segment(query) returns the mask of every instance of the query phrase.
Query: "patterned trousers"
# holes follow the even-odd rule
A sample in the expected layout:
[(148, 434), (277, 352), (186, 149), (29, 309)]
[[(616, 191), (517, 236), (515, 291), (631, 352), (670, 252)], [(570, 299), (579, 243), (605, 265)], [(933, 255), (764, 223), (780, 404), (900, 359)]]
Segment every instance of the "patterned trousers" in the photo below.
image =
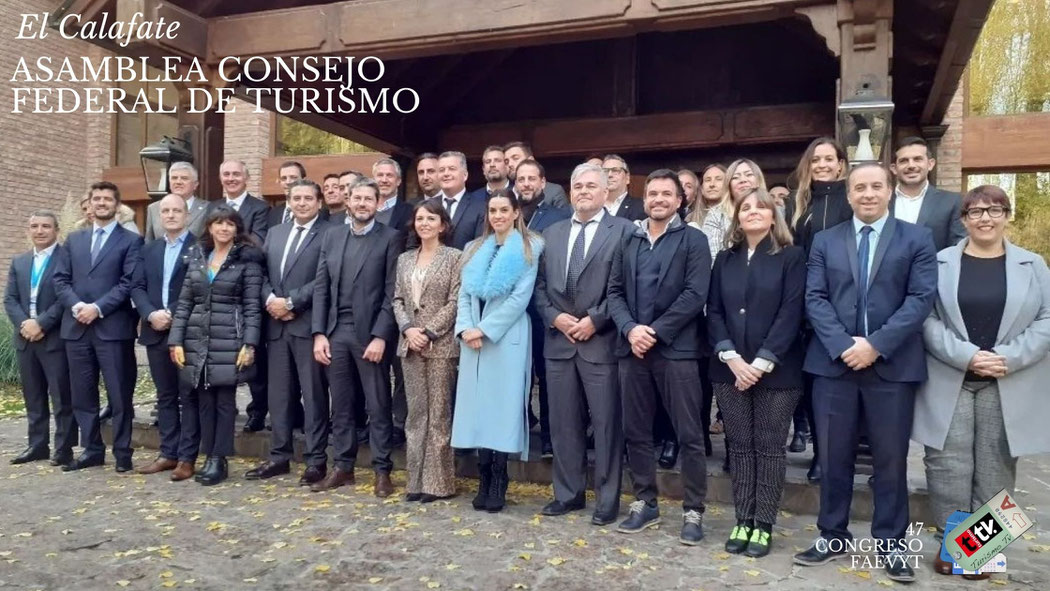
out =
[(924, 459), (931, 504), (937, 527), (943, 527), (948, 516), (956, 510), (974, 511), (1002, 489), (1014, 494), (1017, 458), (1011, 457), (1005, 428), (997, 382), (967, 382), (963, 384), (942, 451), (926, 446)]
[(785, 444), (794, 409), (801, 395), (801, 389), (770, 388), (759, 384), (744, 392), (738, 391), (733, 384), (713, 383), (719, 408), (722, 412), (729, 458), (732, 489), (737, 520), (752, 520), (769, 524), (775, 523), (784, 486), (786, 464), (785, 459)]
[(410, 350), (402, 360), (407, 402), (407, 415), (405, 423), (406, 449), (407, 493), (421, 493), (439, 496), (449, 496), (455, 494), (455, 470), (453, 454), (450, 444), (451, 434), (451, 396), (456, 381), (457, 359), (425, 358)]

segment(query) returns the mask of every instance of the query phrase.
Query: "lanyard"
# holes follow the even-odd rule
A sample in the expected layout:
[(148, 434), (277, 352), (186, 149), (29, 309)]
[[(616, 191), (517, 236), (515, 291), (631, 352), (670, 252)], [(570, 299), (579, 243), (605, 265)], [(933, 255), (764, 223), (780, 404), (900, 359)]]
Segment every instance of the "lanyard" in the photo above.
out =
[(38, 268), (35, 259), (33, 264), (31, 267), (31, 289), (35, 290), (37, 289), (44, 270), (47, 267), (51, 254), (45, 256)]

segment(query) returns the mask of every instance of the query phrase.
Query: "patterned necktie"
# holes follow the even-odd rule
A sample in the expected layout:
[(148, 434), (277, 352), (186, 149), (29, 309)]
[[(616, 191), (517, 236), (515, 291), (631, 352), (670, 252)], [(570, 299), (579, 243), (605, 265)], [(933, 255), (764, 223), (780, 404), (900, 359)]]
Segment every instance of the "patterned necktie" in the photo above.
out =
[(282, 223), (288, 223), (291, 219), (292, 215), (291, 214), (291, 210), (286, 207), (284, 210), (284, 213), (282, 219)]
[(569, 298), (575, 302), (576, 294), (577, 282), (583, 269), (585, 256), (586, 238), (586, 227), (594, 221), (592, 220), (581, 222), (573, 220), (573, 224), (579, 227), (579, 231), (571, 249), (567, 271), (566, 284), (566, 291)]
[(102, 238), (104, 234), (104, 229), (98, 228), (95, 233), (95, 239), (92, 245), (91, 252), (91, 261), (93, 265), (96, 260), (102, 244)]
[(237, 201), (227, 199), (227, 205), (233, 209), (234, 211), (238, 211)]
[(870, 236), (873, 230), (872, 226), (864, 226), (861, 230), (861, 236), (858, 248), (859, 281), (858, 290), (857, 319), (856, 331), (858, 335), (867, 336), (867, 313), (869, 270)]

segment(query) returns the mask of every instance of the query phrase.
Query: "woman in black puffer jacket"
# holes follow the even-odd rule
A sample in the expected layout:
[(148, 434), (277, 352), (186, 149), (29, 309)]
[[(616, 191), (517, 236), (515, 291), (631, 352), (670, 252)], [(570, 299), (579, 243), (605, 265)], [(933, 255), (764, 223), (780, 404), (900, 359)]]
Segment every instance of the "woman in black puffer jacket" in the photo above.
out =
[[(169, 338), (169, 345), (173, 362), (180, 368), (180, 380), (191, 389), (188, 399), (199, 403), (199, 431), (194, 434), (207, 458), (205, 466), (195, 479), (203, 485), (214, 485), (226, 479), (228, 472), (226, 457), (233, 454), (234, 424), (237, 412), (235, 394), (236, 385), (249, 379), (254, 370), (254, 349), (260, 339), (264, 255), (246, 233), (242, 218), (231, 208), (220, 206), (209, 213), (199, 245), (193, 247)], [(182, 425), (194, 431), (197, 425)]]

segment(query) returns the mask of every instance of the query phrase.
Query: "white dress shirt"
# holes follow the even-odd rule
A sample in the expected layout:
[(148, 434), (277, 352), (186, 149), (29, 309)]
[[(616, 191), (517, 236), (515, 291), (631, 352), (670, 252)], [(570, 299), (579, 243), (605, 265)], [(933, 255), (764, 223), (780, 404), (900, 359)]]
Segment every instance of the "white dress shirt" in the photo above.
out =
[[(41, 251), (37, 251), (34, 247), (34, 254), (31, 266), (31, 274), (35, 271), (41, 278), (45, 270), (45, 267), (57, 246), (57, 242)], [(37, 315), (36, 306), (36, 301), (41, 279), (38, 278), (37, 284), (33, 285), (31, 279), (30, 304), (30, 318), (35, 319)]]
[[(455, 212), (466, 192), (465, 188), (453, 196), (449, 197), (442, 193), (440, 196), (442, 201), (442, 205), (445, 206), (450, 218), (454, 218)], [(449, 207), (445, 200), (450, 198), (455, 201)]]
[(233, 198), (227, 197), (226, 201), (228, 205), (232, 205), (235, 211), (239, 211), (248, 195), (248, 191), (246, 190), (238, 196)]
[[(598, 228), (606, 213), (603, 207), (590, 220), (585, 227), (584, 244), (584, 257), (589, 251), (590, 246), (597, 232)], [(584, 228), (583, 223), (576, 214), (573, 214), (566, 254), (566, 273), (568, 273), (568, 269), (572, 254), (573, 247), (578, 237), (580, 230)]]
[(903, 193), (899, 184), (895, 189), (894, 218), (911, 223), (917, 223), (920, 211), (925, 197), (930, 185), (927, 181), (918, 195), (914, 197), (909, 196)]
[(618, 212), (622, 204), (629, 194), (626, 191), (618, 197), (611, 205), (607, 203), (605, 206), (606, 210), (613, 216), (617, 215)]

